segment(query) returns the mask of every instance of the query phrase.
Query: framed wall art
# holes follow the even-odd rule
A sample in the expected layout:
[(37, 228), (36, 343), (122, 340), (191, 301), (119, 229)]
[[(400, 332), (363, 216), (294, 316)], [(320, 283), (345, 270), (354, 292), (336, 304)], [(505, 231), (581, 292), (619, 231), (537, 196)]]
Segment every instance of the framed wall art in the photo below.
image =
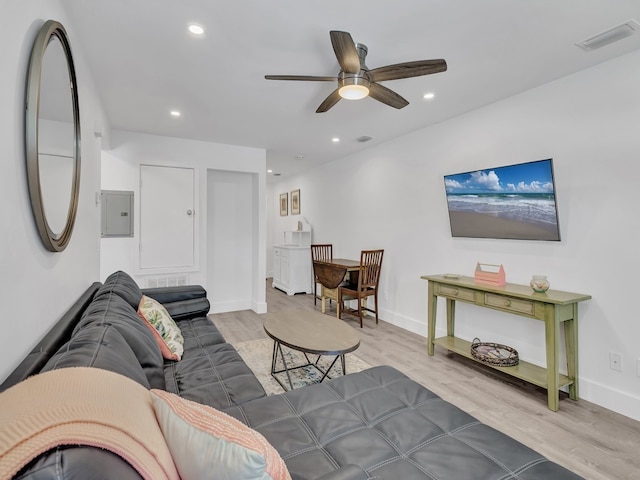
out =
[(291, 192), (291, 214), (294, 215), (299, 215), (300, 213), (300, 191), (299, 189)]
[(280, 194), (280, 216), (287, 216), (288, 214), (288, 193), (284, 193)]

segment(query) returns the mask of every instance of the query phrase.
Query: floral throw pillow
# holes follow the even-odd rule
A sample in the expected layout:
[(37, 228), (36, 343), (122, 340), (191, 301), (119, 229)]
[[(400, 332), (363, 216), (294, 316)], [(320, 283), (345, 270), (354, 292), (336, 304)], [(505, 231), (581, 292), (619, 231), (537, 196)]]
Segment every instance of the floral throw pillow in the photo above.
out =
[(138, 314), (154, 335), (164, 358), (177, 361), (181, 359), (184, 349), (184, 339), (179, 328), (175, 322), (162, 304), (150, 297), (143, 295), (138, 308)]

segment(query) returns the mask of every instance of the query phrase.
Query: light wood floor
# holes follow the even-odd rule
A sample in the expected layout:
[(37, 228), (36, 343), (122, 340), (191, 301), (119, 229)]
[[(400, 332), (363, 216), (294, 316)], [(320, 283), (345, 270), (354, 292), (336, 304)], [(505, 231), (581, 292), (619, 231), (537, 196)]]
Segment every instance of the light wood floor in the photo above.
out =
[[(456, 356), (450, 357), (445, 350), (437, 347), (434, 357), (427, 356), (427, 343), (425, 338), (381, 321), (377, 326), (374, 319), (367, 318), (361, 331), (357, 318), (345, 316), (346, 321), (362, 334), (361, 346), (353, 353), (371, 365), (390, 364), (434, 392), (482, 421), (531, 447), (552, 460), (589, 479), (598, 480), (627, 479), (640, 479), (640, 423), (584, 400), (572, 401), (566, 396), (561, 397), (560, 410), (554, 413), (546, 408), (546, 391), (500, 374), (466, 359)], [(251, 310), (209, 315), (230, 344), (267, 337), (261, 325), (266, 315), (258, 315)], [(289, 296), (273, 288), (267, 280), (267, 300), (269, 313), (289, 308), (320, 309), (320, 301), (314, 306), (313, 295), (301, 295)], [(331, 304), (326, 314), (335, 315), (335, 304)]]

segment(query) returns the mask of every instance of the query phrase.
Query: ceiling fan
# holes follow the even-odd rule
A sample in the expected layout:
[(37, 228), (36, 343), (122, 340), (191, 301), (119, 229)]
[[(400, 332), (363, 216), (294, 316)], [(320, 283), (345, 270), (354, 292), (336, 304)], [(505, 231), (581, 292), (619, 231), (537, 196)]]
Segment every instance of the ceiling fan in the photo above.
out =
[(447, 70), (447, 65), (445, 59), (438, 59), (408, 62), (385, 66), (369, 70), (365, 63), (365, 59), (368, 52), (366, 45), (355, 43), (348, 32), (336, 31), (330, 31), (331, 42), (341, 70), (336, 76), (274, 75), (265, 75), (266, 80), (322, 81), (337, 81), (338, 86), (317, 108), (316, 113), (322, 113), (327, 111), (331, 108), (342, 98), (353, 100), (359, 99), (369, 96), (383, 103), (398, 109), (405, 107), (409, 102), (398, 94), (378, 83), (383, 81), (407, 78), (443, 72)]

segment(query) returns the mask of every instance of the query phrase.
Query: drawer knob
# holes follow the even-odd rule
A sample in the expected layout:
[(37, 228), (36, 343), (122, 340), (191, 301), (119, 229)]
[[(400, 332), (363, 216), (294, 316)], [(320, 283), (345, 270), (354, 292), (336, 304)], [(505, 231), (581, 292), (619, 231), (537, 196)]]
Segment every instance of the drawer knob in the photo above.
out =
[(508, 307), (511, 306), (511, 301), (507, 299), (507, 300), (504, 301), (504, 305)]
[(456, 296), (458, 295), (458, 290), (456, 289), (453, 290), (453, 295), (457, 295)]

